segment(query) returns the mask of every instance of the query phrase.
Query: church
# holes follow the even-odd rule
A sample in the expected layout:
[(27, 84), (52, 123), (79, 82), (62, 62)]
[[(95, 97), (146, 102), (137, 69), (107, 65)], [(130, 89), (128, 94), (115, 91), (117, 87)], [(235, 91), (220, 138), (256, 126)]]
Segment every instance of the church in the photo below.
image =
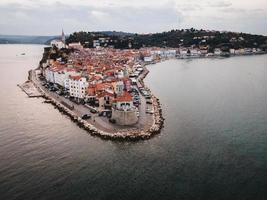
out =
[(53, 46), (57, 47), (58, 49), (65, 48), (66, 48), (65, 39), (66, 39), (65, 36), (63, 29), (62, 32), (61, 39), (55, 39), (50, 42), (50, 45)]

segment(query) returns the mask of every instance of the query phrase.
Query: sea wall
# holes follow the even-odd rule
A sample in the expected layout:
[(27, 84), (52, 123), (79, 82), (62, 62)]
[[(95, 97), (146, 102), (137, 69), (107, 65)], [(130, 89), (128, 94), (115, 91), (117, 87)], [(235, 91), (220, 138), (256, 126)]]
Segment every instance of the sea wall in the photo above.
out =
[(154, 113), (154, 119), (153, 123), (151, 127), (145, 130), (136, 129), (130, 129), (119, 131), (115, 133), (111, 133), (100, 130), (95, 127), (89, 123), (85, 120), (82, 119), (78, 116), (72, 111), (56, 100), (52, 98), (48, 95), (45, 95), (42, 97), (46, 99), (46, 103), (50, 103), (51, 104), (62, 113), (70, 117), (70, 119), (80, 127), (84, 129), (89, 133), (94, 136), (98, 136), (102, 138), (102, 139), (117, 140), (129, 140), (131, 141), (148, 139), (157, 134), (161, 132), (160, 131), (163, 126), (164, 119), (162, 117), (162, 110), (159, 101), (156, 97), (152, 97), (153, 101)]
[(136, 111), (133, 110), (129, 111), (123, 111), (117, 110), (112, 108), (112, 119), (116, 120), (116, 123), (120, 125), (133, 125), (137, 123), (138, 122), (138, 118), (136, 114)]

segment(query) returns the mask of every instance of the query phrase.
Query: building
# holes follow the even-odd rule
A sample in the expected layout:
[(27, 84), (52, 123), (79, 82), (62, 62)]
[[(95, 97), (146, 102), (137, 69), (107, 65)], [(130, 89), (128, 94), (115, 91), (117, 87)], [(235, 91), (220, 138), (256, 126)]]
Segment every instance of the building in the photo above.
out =
[(44, 76), (45, 76), (47, 82), (51, 83), (55, 83), (54, 72), (51, 68), (52, 67), (47, 67), (44, 72)]
[(93, 40), (93, 47), (96, 48), (100, 47), (100, 43), (99, 40)]
[(118, 125), (132, 125), (137, 123), (138, 122), (138, 118), (136, 113), (136, 109), (134, 105), (133, 106), (133, 101), (132, 97), (129, 93), (125, 91), (123, 94), (123, 95), (116, 97), (113, 102), (112, 113), (112, 119), (114, 119)]
[(144, 59), (145, 62), (152, 62), (153, 60), (153, 56), (149, 55), (151, 56), (145, 56)]
[(69, 88), (69, 92), (70, 96), (76, 98), (78, 100), (84, 99), (86, 96), (86, 91), (89, 85), (85, 77), (77, 76), (69, 76), (69, 79), (65, 82), (68, 82)]
[(231, 49), (229, 50), (230, 54), (234, 55), (235, 53), (235, 49)]
[(68, 47), (74, 49), (82, 50), (83, 48), (83, 47), (80, 42), (76, 43), (69, 43)]
[(105, 90), (104, 92), (97, 94), (96, 98), (97, 98), (99, 103), (99, 107), (101, 110), (110, 109), (111, 109), (113, 100), (114, 100), (114, 94), (110, 92), (106, 91)]
[(128, 111), (136, 108), (135, 107), (133, 104), (133, 100), (132, 97), (129, 92), (124, 91), (124, 93), (116, 98), (115, 97), (113, 105), (114, 109), (119, 110)]
[(54, 46), (58, 48), (58, 49), (65, 48), (66, 47), (65, 42), (66, 38), (65, 37), (64, 31), (62, 29), (62, 34), (61, 39), (56, 39), (51, 41), (50, 44), (52, 47)]
[(113, 82), (113, 86), (114, 90), (115, 93), (120, 96), (121, 95), (123, 94), (125, 86), (123, 81), (115, 81), (117, 82)]
[(222, 52), (220, 48), (215, 48), (214, 50), (214, 54), (215, 56), (219, 56), (223, 53)]
[(185, 48), (180, 48), (179, 51), (180, 58), (186, 58), (191, 55), (189, 54), (191, 53), (189, 49)]
[(195, 58), (200, 57), (201, 53), (197, 48), (193, 48), (191, 49), (190, 50), (190, 56)]
[(66, 80), (70, 79), (69, 78), (69, 76), (79, 76), (80, 74), (81, 73), (77, 72), (73, 69), (63, 68), (65, 69), (55, 71), (54, 74), (54, 79), (56, 84), (62, 87), (66, 87), (64, 88), (69, 89), (69, 85), (67, 84), (66, 86)]
[(63, 41), (56, 39), (54, 41), (53, 39), (50, 43), (51, 46), (53, 47), (57, 47), (58, 49), (65, 48), (65, 43)]

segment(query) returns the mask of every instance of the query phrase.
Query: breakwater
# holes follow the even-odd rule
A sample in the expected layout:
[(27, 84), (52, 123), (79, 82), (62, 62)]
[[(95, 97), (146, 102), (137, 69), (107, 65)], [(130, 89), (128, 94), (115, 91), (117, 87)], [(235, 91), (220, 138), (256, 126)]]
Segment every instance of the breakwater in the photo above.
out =
[[(38, 80), (36, 76), (35, 70), (31, 70), (29, 73), (29, 81), (31, 81), (36, 88), (42, 95), (42, 97), (46, 100), (45, 102), (51, 104), (62, 113), (66, 115), (75, 123), (81, 128), (87, 131), (90, 135), (95, 136), (99, 136), (100, 138), (109, 140), (130, 141), (144, 140), (148, 139), (157, 134), (159, 134), (164, 124), (164, 118), (163, 118), (161, 105), (159, 99), (152, 94), (151, 95), (153, 111), (153, 121), (152, 125), (147, 128), (139, 129), (140, 128), (135, 128), (123, 129), (113, 133), (101, 130), (80, 117), (72, 110), (61, 102), (49, 95), (46, 91), (41, 88), (37, 82)], [(141, 79), (143, 85), (143, 79), (150, 72), (146, 69)]]

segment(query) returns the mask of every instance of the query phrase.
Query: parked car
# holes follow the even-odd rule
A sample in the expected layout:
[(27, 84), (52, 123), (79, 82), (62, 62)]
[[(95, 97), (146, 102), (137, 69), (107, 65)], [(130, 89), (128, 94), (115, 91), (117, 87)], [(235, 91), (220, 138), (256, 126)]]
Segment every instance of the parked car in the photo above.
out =
[(146, 102), (148, 104), (152, 104), (152, 100), (151, 99), (147, 99)]
[(82, 119), (87, 120), (85, 119), (90, 119), (91, 117), (91, 115), (89, 114), (84, 114), (82, 117)]
[(145, 95), (145, 99), (151, 99), (151, 96), (149, 95)]
[(49, 91), (53, 91), (54, 92), (58, 90), (58, 89), (54, 87), (50, 87), (49, 90)]
[(109, 122), (115, 124), (116, 122), (116, 120), (114, 119), (109, 119)]
[(56, 91), (57, 94), (61, 96), (62, 94), (63, 96), (63, 92), (60, 90)]
[(94, 114), (98, 112), (97, 111), (93, 109), (90, 109), (90, 112)]
[(100, 112), (99, 115), (99, 116), (110, 117), (111, 117), (112, 113), (112, 111), (110, 110), (104, 110)]

